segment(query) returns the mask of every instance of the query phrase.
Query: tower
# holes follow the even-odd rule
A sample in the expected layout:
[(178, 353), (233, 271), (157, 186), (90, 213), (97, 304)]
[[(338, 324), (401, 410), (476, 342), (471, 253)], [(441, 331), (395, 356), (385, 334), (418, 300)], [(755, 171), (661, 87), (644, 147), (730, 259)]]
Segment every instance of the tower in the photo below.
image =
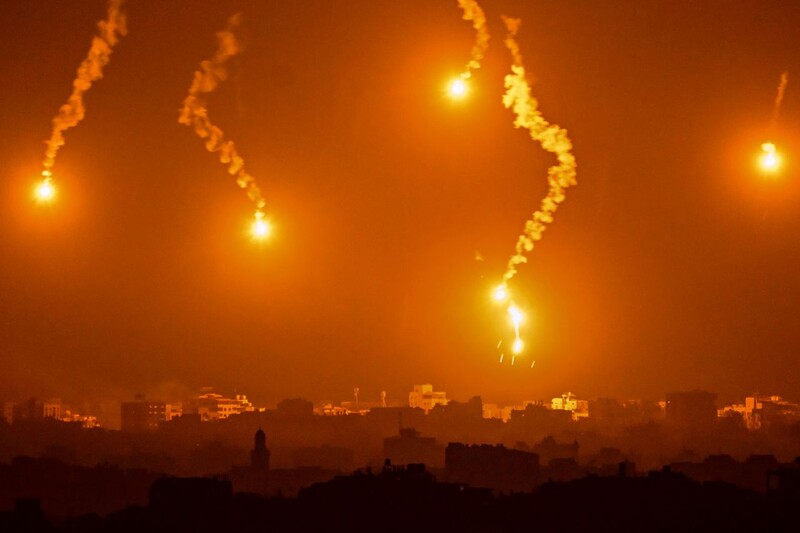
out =
[(260, 427), (255, 434), (254, 439), (254, 448), (251, 452), (251, 468), (255, 470), (260, 470), (265, 471), (269, 469), (269, 464), (270, 452), (266, 447), (266, 436), (264, 431)]

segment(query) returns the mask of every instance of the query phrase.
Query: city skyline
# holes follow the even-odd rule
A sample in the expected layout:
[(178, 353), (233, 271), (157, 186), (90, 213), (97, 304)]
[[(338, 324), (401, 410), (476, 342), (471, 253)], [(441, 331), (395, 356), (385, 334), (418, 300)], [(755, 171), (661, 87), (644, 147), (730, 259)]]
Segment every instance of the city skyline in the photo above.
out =
[[(144, 395), (187, 394), (208, 385), (271, 405), (286, 397), (344, 398), (357, 386), (363, 398), (402, 398), (415, 383), (432, 383), (457, 399), (481, 396), (499, 404), (553, 397), (571, 389), (582, 396), (661, 399), (667, 391), (709, 389), (728, 401), (756, 391), (798, 399), (800, 261), (800, 193), (797, 74), (800, 6), (787, 2), (740, 3), (683, 1), (637, 6), (503, 0), (484, 5), (491, 40), (464, 100), (449, 99), (445, 86), (467, 63), (476, 35), (454, 1), (430, 2), (144, 2), (127, 4), (128, 30), (86, 98), (86, 118), (69, 132), (54, 169), (59, 195), (46, 207), (31, 200), (51, 120), (64, 100), (106, 5), (99, 0), (77, 9), (40, 2), (10, 2), (0, 23), (0, 42), (9, 53), (0, 99), (5, 105), (0, 154), (6, 170), (0, 198), (0, 401), (59, 396), (79, 407)], [(546, 117), (570, 131), (579, 180), (513, 285), (527, 312), (525, 362), (499, 364), (498, 340), (509, 344), (508, 324), (490, 301), (518, 234), (546, 192), (546, 174), (555, 159), (513, 126), (513, 114), (500, 103), (510, 65), (501, 14), (522, 19), (517, 37), (534, 92)], [(229, 64), (229, 77), (209, 98), (209, 112), (235, 140), (264, 193), (273, 233), (268, 242), (254, 244), (247, 230), (254, 207), (193, 133), (176, 120), (198, 62), (214, 54), (216, 33), (239, 11), (243, 49)], [(754, 162), (767, 141), (777, 144), (785, 167), (772, 176), (761, 173)], [(782, 73), (789, 72), (779, 118), (772, 119), (776, 88)]]

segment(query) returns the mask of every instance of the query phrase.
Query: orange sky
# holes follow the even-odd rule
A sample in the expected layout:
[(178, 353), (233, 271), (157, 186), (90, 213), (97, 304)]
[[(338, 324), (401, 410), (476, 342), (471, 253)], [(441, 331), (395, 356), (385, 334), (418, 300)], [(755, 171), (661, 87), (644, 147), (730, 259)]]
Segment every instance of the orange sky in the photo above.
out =
[[(118, 45), (102, 79), (86, 94), (87, 117), (66, 135), (54, 169), (60, 199), (44, 210), (30, 200), (53, 116), (63, 102), (104, 8), (104, 2), (7, 2), (0, 22), (3, 55), (0, 207), (0, 400), (40, 395), (79, 401), (187, 392), (205, 385), (247, 393), (261, 403), (302, 395), (313, 400), (349, 398), (358, 384), (361, 399), (404, 398), (413, 383), (431, 382), (457, 399), (480, 393), (486, 402), (546, 398), (570, 389), (579, 396), (660, 397), (667, 391), (702, 387), (719, 392), (724, 400), (757, 391), (800, 398), (800, 275), (800, 190), (799, 155), (800, 6), (793, 2), (660, 2), (484, 1), (492, 41), (469, 98), (454, 104), (443, 93), (444, 84), (465, 67), (475, 36), (454, 1), (146, 1), (128, 6), (129, 34)], [(497, 341), (510, 335), (505, 318), (488, 300), (524, 223), (546, 192), (546, 170), (555, 159), (512, 125), (512, 114), (501, 105), (502, 83), (511, 61), (502, 41), (501, 13), (523, 18), (518, 41), (544, 116), (569, 130), (578, 164), (578, 182), (512, 286), (535, 325), (523, 331), (529, 350), (520, 366), (498, 365)], [(243, 12), (244, 53), (230, 62), (231, 76), (208, 101), (211, 118), (232, 138), (263, 191), (275, 231), (270, 244), (255, 247), (246, 233), (253, 206), (191, 130), (177, 123), (177, 113), (198, 63), (215, 50), (214, 34), (237, 9)], [(767, 136), (778, 79), (786, 69), (790, 77), (774, 141), (787, 161), (780, 179), (765, 179), (752, 164)]]

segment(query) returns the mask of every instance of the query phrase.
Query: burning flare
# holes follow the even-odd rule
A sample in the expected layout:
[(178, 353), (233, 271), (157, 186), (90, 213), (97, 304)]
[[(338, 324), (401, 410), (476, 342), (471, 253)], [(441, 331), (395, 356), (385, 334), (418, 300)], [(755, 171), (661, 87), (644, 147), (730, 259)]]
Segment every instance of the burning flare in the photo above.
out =
[(180, 113), (179, 123), (192, 127), (199, 137), (206, 140), (205, 144), (208, 151), (218, 153), (220, 162), (226, 165), (229, 174), (236, 177), (237, 184), (246, 191), (247, 195), (256, 206), (255, 219), (252, 229), (255, 236), (262, 238), (269, 234), (269, 224), (264, 218), (265, 201), (253, 177), (245, 168), (243, 159), (239, 154), (233, 141), (224, 139), (222, 130), (208, 119), (205, 96), (214, 91), (219, 84), (227, 78), (226, 62), (241, 51), (241, 46), (234, 33), (241, 22), (241, 14), (237, 13), (230, 18), (225, 29), (217, 33), (218, 48), (213, 57), (200, 63), (200, 69), (194, 73), (194, 78)]
[(464, 11), (463, 20), (472, 21), (472, 25), (476, 32), (476, 37), (471, 54), (471, 58), (465, 69), (458, 77), (451, 81), (448, 91), (452, 98), (460, 98), (466, 95), (468, 88), (467, 80), (471, 78), (472, 72), (480, 67), (480, 63), (485, 55), (488, 45), (490, 37), (487, 29), (485, 14), (475, 0), (458, 0), (459, 7)]
[(35, 189), (35, 196), (37, 200), (42, 203), (47, 203), (51, 201), (55, 196), (56, 191), (50, 176), (45, 176)]
[(762, 149), (763, 153), (760, 159), (760, 164), (762, 169), (767, 172), (774, 172), (780, 167), (781, 161), (780, 157), (777, 153), (775, 144), (768, 142), (762, 144)]
[(77, 76), (73, 82), (73, 89), (66, 103), (62, 105), (53, 121), (53, 128), (50, 139), (46, 143), (46, 149), (41, 182), (37, 189), (37, 198), (50, 200), (54, 195), (52, 171), (58, 151), (65, 144), (64, 131), (77, 125), (85, 116), (85, 106), (82, 97), (90, 88), (94, 82), (103, 77), (103, 68), (109, 62), (113, 46), (118, 43), (119, 38), (127, 33), (125, 16), (122, 10), (123, 0), (109, 0), (106, 19), (98, 22), (98, 34), (93, 39), (87, 56), (78, 67)]
[(549, 189), (539, 208), (525, 225), (524, 231), (518, 239), (515, 249), (515, 254), (509, 259), (502, 283), (496, 288), (493, 296), (496, 302), (501, 303), (508, 301), (507, 310), (514, 328), (515, 338), (512, 348), (514, 355), (521, 353), (524, 345), (520, 335), (520, 325), (524, 317), (522, 313), (510, 298), (508, 282), (517, 274), (517, 265), (528, 262), (525, 254), (532, 251), (536, 242), (541, 240), (544, 231), (553, 220), (557, 208), (565, 200), (565, 190), (576, 183), (576, 163), (572, 150), (572, 145), (564, 129), (547, 121), (538, 109), (538, 103), (531, 93), (521, 55), (515, 36), (521, 23), (518, 19), (502, 17), (508, 31), (505, 42), (513, 57), (512, 73), (506, 76), (505, 81), (506, 92), (503, 97), (503, 103), (506, 108), (512, 108), (515, 115), (514, 127), (527, 129), (532, 139), (536, 141), (547, 151), (555, 154), (558, 163), (548, 169), (548, 179)]

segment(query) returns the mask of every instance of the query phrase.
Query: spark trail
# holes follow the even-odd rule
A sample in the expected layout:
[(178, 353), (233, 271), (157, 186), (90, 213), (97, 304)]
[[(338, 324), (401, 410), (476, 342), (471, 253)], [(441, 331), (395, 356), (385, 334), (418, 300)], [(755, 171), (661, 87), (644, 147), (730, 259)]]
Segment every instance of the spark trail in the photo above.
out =
[(565, 190), (576, 183), (576, 162), (572, 150), (572, 144), (565, 129), (547, 121), (538, 109), (538, 101), (532, 96), (519, 47), (515, 37), (521, 23), (519, 19), (502, 17), (508, 32), (504, 42), (511, 53), (513, 61), (511, 68), (512, 73), (506, 76), (505, 83), (506, 92), (503, 97), (504, 107), (512, 109), (515, 115), (514, 127), (527, 129), (532, 139), (540, 144), (544, 150), (556, 155), (557, 163), (548, 169), (548, 192), (542, 200), (539, 208), (526, 223), (523, 232), (516, 243), (514, 255), (509, 259), (502, 283), (494, 290), (493, 298), (499, 303), (508, 301), (508, 311), (513, 323), (515, 334), (513, 348), (515, 353), (520, 353), (524, 347), (518, 330), (524, 316), (511, 298), (507, 283), (516, 275), (518, 266), (527, 262), (526, 254), (533, 250), (536, 242), (540, 240), (549, 224), (553, 222), (555, 212), (566, 197)]
[(449, 89), (450, 95), (457, 98), (462, 96), (468, 91), (467, 82), (471, 77), (473, 71), (478, 69), (488, 47), (490, 37), (487, 28), (485, 15), (483, 11), (475, 0), (458, 0), (459, 7), (463, 10), (463, 20), (471, 21), (476, 33), (475, 42), (472, 49), (470, 62), (469, 60), (464, 71), (455, 79), (451, 83)]
[(217, 33), (218, 47), (212, 58), (202, 61), (199, 69), (195, 73), (189, 92), (183, 103), (178, 122), (191, 127), (200, 138), (205, 139), (205, 145), (208, 151), (218, 153), (219, 161), (227, 166), (228, 173), (236, 178), (237, 185), (245, 190), (248, 197), (255, 205), (256, 209), (252, 229), (253, 236), (257, 238), (265, 238), (270, 232), (269, 224), (264, 217), (265, 200), (253, 176), (246, 170), (243, 159), (239, 154), (233, 141), (225, 139), (222, 130), (208, 119), (207, 103), (205, 97), (216, 89), (219, 84), (227, 78), (226, 64), (228, 60), (238, 54), (242, 48), (234, 33), (241, 23), (241, 14), (237, 13), (229, 19), (225, 29)]
[(98, 34), (93, 38), (88, 54), (78, 67), (77, 75), (73, 83), (73, 89), (66, 103), (62, 105), (53, 120), (53, 128), (50, 139), (46, 143), (45, 158), (43, 162), (42, 181), (37, 188), (37, 195), (42, 202), (51, 199), (55, 192), (52, 182), (53, 178), (52, 171), (58, 151), (65, 143), (64, 132), (78, 124), (85, 116), (84, 94), (90, 89), (93, 83), (103, 77), (103, 69), (108, 63), (114, 47), (122, 36), (127, 33), (126, 18), (122, 10), (123, 0), (110, 0), (107, 5), (107, 19), (98, 22)]

